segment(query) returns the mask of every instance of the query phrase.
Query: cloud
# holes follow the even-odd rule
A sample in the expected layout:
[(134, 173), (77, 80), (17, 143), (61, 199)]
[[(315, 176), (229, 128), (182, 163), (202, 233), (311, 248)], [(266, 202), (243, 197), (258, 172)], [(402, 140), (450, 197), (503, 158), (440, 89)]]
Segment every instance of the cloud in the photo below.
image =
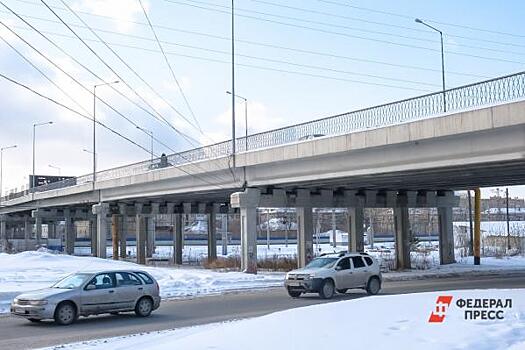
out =
[[(86, 11), (96, 15), (113, 17), (117, 19), (112, 21), (114, 22), (115, 29), (122, 33), (127, 33), (132, 31), (134, 27), (133, 21), (142, 15), (143, 17), (143, 11), (138, 1), (139, 0), (82, 0), (73, 4), (73, 8), (78, 11)], [(149, 12), (149, 2), (144, 0), (142, 1), (147, 12)]]

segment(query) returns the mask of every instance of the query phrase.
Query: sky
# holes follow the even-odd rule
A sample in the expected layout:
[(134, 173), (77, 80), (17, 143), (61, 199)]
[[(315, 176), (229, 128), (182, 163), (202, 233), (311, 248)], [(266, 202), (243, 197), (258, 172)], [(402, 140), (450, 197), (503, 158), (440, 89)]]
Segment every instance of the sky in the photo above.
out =
[[(118, 84), (97, 87), (97, 95), (115, 107), (126, 119), (98, 101), (96, 107), (97, 119), (142, 147), (137, 146), (101, 127), (97, 128), (98, 170), (149, 159), (150, 131), (155, 136), (154, 154), (169, 153), (229, 139), (231, 132), (231, 97), (225, 93), (231, 89), (231, 33), (230, 0), (141, 0), (166, 54), (169, 66), (160, 51), (138, 0), (0, 0), (0, 37), (12, 46), (0, 40), (0, 72), (88, 116), (93, 114), (93, 85), (120, 80)], [(522, 24), (525, 3), (521, 1), (492, 2), (439, 0), (418, 1), (272, 0), (237, 0), (235, 24), (236, 46), (236, 93), (248, 99), (248, 131), (253, 133), (437, 91), (441, 88), (441, 63), (439, 34), (413, 21), (417, 16), (444, 32), (447, 88), (521, 71), (525, 62), (525, 31)], [(53, 125), (36, 127), (36, 174), (77, 176), (91, 173), (92, 122), (39, 97), (8, 81), (0, 79), (1, 110), (0, 115), (0, 147), (18, 145), (4, 152), (3, 191), (24, 186), (32, 169), (32, 132), (34, 123), (53, 121)], [(61, 49), (54, 46), (7, 10), (9, 6)], [(244, 134), (243, 102), (238, 98), (237, 133)], [(14, 48), (60, 87), (61, 92), (15, 52)], [(110, 46), (105, 46), (82, 24), (82, 19)], [(525, 196), (524, 187), (515, 187), (510, 190), (512, 196)], [(32, 49), (6, 28), (11, 29), (36, 49)], [(43, 2), (47, 4), (74, 32), (70, 31)], [(159, 120), (161, 115), (172, 127)], [(85, 40), (89, 49), (75, 35)], [(485, 195), (494, 193), (488, 188)]]

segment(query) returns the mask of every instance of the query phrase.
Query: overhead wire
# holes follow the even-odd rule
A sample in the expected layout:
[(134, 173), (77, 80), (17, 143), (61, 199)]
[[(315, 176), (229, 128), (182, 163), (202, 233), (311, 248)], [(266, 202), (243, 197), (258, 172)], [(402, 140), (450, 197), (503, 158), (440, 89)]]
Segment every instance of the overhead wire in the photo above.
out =
[(171, 64), (165, 53), (162, 45), (153, 26), (145, 8), (141, 0), (138, 0), (148, 24), (154, 36), (160, 50), (168, 67), (172, 77), (176, 84), (178, 88), (180, 93), (184, 100), (186, 105), (192, 116), (202, 134), (202, 130), (199, 123), (187, 98), (181, 85), (178, 80)]
[[(395, 67), (424, 71), (441, 72), (441, 70), (432, 68), (403, 64), (398, 64), (390, 62), (374, 60), (322, 52), (278, 45), (241, 39), (236, 39), (236, 42), (252, 45), (302, 53), (348, 60), (353, 61)], [(231, 41), (231, 38), (212, 34), (174, 28), (168, 26), (156, 25), (155, 27), (167, 30), (223, 40)], [(154, 41), (152, 39), (136, 35), (129, 34), (98, 28), (92, 27), (93, 31), (148, 41)], [(488, 76), (463, 72), (459, 72), (447, 70), (446, 73), (461, 76), (466, 76), (486, 79)], [(22, 17), (53, 23), (60, 23), (60, 22), (39, 17), (27, 15), (22, 15)], [(170, 45), (183, 46), (182, 44), (171, 42), (172, 41), (161, 40), (161, 42)], [(42, 32), (58, 36), (69, 37), (61, 33), (58, 33), (42, 31)], [(90, 14), (92, 16), (109, 19), (116, 19), (112, 17)], [(128, 22), (143, 25), (147, 24), (135, 21), (126, 21)], [(525, 64), (524, 62), (514, 61), (510, 61), (510, 63)], [(71, 24), (72, 26), (82, 28), (84, 27), (76, 24)], [(122, 45), (113, 42), (112, 45)], [(140, 49), (138, 46), (133, 48)], [(93, 41), (94, 40), (86, 39), (85, 40)], [(57, 8), (64, 10), (64, 8)]]

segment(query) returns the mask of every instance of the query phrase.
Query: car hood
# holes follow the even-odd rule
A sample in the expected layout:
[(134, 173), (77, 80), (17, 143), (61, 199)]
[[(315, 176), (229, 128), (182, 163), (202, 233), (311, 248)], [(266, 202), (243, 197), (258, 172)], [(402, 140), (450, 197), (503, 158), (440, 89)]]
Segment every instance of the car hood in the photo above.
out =
[(44, 289), (28, 292), (21, 294), (16, 297), (17, 299), (36, 300), (40, 300), (45, 299), (51, 297), (57, 296), (62, 294), (66, 294), (72, 291), (73, 290), (68, 289), (48, 288), (45, 289)]
[(289, 274), (314, 274), (323, 269), (321, 268), (300, 268), (302, 269), (298, 269), (290, 271)]

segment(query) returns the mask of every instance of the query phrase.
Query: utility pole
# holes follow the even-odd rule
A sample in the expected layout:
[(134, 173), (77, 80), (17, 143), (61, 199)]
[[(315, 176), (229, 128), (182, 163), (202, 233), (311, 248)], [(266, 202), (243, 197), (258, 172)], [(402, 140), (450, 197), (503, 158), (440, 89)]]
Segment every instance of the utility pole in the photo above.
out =
[(53, 121), (48, 121), (50, 122), (38, 123), (33, 124), (32, 145), (32, 178), (31, 189), (34, 196), (34, 188), (36, 187), (35, 170), (36, 139), (36, 128), (40, 126), (49, 125), (53, 124)]
[(3, 153), (5, 150), (12, 149), (17, 147), (17, 145), (11, 145), (13, 146), (9, 146), (0, 148), (0, 205), (2, 201), (3, 189)]
[(467, 192), (468, 196), (468, 200), (469, 220), (469, 229), (470, 233), (469, 252), (469, 256), (472, 256), (473, 254), (473, 224), (471, 196), (471, 191), (469, 190)]
[(507, 248), (510, 252), (511, 247), (510, 236), (510, 229), (509, 210), (509, 192), (507, 187), (505, 192), (506, 194), (506, 217), (507, 235)]
[(232, 98), (232, 159), (234, 173), (236, 168), (236, 145), (235, 110), (235, 51), (235, 35), (234, 4), (234, 0), (232, 0), (231, 7), (231, 46), (232, 52), (231, 52), (232, 86), (231, 92)]

